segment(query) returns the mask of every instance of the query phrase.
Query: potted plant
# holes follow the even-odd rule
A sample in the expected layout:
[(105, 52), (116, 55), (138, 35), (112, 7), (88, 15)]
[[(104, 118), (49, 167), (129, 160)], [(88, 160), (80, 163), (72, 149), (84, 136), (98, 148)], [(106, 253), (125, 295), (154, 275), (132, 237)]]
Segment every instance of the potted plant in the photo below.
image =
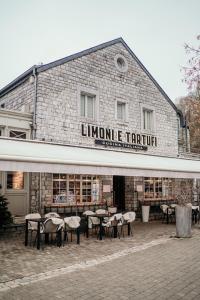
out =
[(142, 221), (144, 222), (148, 222), (149, 220), (150, 204), (148, 201), (142, 201), (141, 206), (142, 204)]
[(0, 195), (0, 228), (13, 222), (13, 220), (11, 214), (8, 209), (8, 203), (6, 198), (2, 195)]
[(191, 206), (192, 200), (192, 192), (191, 188), (187, 187), (186, 183), (182, 182), (179, 189), (177, 191), (176, 197), (177, 205), (175, 209), (176, 215), (176, 237), (182, 238), (186, 238), (191, 237), (192, 214), (192, 204)]

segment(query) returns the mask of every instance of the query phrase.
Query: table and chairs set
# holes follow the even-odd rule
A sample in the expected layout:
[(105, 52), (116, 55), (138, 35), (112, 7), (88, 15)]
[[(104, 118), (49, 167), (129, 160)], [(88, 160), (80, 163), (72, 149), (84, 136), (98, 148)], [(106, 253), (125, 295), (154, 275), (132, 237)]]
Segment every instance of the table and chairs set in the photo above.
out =
[[(162, 220), (168, 224), (176, 221), (176, 216), (175, 218), (176, 208), (177, 204), (173, 203), (174, 204), (166, 205), (168, 204), (163, 204), (160, 206), (162, 213)], [(192, 209), (192, 222), (196, 224), (200, 219), (200, 212), (199, 205), (194, 205), (191, 203), (187, 203), (186, 205), (191, 207)]]
[(111, 238), (120, 238), (121, 236), (125, 237), (125, 228), (127, 227), (126, 231), (128, 235), (133, 235), (133, 223), (135, 220), (136, 214), (132, 211), (124, 213), (117, 213), (117, 208), (113, 207), (109, 207), (108, 210), (103, 209), (99, 209), (94, 212), (89, 210), (84, 212), (81, 217), (79, 216), (71, 216), (62, 218), (59, 214), (55, 212), (51, 212), (46, 214), (42, 216), (38, 213), (29, 214), (25, 216), (26, 223), (25, 230), (25, 246), (31, 245), (35, 246), (36, 244), (38, 250), (45, 244), (54, 243), (59, 247), (64, 246), (65, 243), (70, 241), (68, 235), (72, 234), (71, 235), (71, 242), (74, 233), (76, 237), (77, 244), (80, 244), (80, 234), (81, 232), (86, 235), (87, 239), (92, 233), (92, 235), (96, 234), (97, 239), (101, 240), (107, 236)]

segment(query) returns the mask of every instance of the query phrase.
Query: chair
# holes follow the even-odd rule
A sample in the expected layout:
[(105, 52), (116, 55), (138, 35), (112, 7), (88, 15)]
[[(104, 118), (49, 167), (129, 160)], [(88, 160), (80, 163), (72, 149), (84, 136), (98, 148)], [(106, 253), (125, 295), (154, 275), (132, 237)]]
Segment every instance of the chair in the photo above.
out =
[(58, 213), (54, 212), (50, 212), (44, 215), (46, 216), (43, 217), (48, 218), (55, 217), (56, 218), (60, 218), (60, 215)]
[(32, 236), (33, 232), (37, 232), (37, 223), (33, 221), (29, 221), (32, 219), (41, 219), (41, 215), (38, 213), (30, 213), (32, 214), (28, 214), (25, 216), (25, 220), (29, 220), (28, 223), (28, 231), (29, 231), (31, 236), (30, 243), (32, 242)]
[(55, 233), (56, 239), (57, 240), (55, 240), (58, 247), (59, 245), (59, 248), (62, 244), (62, 230), (64, 225), (64, 221), (62, 219), (54, 217), (51, 217), (44, 221), (43, 226), (40, 230), (40, 234), (41, 236), (45, 236), (45, 242), (49, 242), (49, 234), (51, 234), (51, 242), (53, 242), (53, 236)]
[(90, 217), (95, 214), (93, 211), (88, 210), (84, 212), (83, 215), (84, 216), (87, 218), (88, 222), (88, 228), (91, 229), (92, 229), (93, 225), (99, 225), (99, 219), (95, 217)]
[(166, 219), (166, 223), (170, 218), (171, 222), (172, 222), (174, 214), (173, 215), (174, 207), (173, 209), (168, 206), (169, 205), (164, 204), (163, 203), (160, 207), (162, 211), (163, 215), (163, 223)]
[(123, 224), (123, 215), (120, 213), (116, 214), (115, 214), (109, 218), (108, 217), (108, 221), (103, 223), (104, 224), (102, 224), (105, 229), (106, 229), (109, 234), (110, 232), (110, 237), (114, 237), (118, 236), (120, 239), (120, 235), (119, 228), (122, 228)]
[[(134, 222), (136, 217), (136, 213), (132, 211), (128, 212), (127, 212), (123, 214), (123, 217), (124, 221), (122, 226), (122, 230), (124, 226), (127, 225), (129, 230), (130, 230), (130, 233), (133, 237), (133, 232), (132, 228), (133, 222)], [(124, 235), (124, 230), (123, 232), (123, 237)]]
[(65, 223), (64, 230), (64, 241), (68, 241), (68, 237), (67, 233), (70, 232), (71, 234), (71, 243), (72, 241), (72, 233), (75, 232), (76, 232), (77, 236), (77, 244), (81, 243), (80, 242), (80, 238), (79, 237), (80, 233), (79, 231), (81, 218), (78, 216), (72, 216), (70, 217), (65, 217), (64, 220), (64, 225)]

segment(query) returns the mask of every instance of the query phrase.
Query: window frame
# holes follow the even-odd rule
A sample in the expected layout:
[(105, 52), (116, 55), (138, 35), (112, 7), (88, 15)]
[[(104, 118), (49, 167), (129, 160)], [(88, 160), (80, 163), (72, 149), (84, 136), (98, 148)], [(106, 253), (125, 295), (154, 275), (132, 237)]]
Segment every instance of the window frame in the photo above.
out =
[[(26, 174), (25, 172), (17, 171), (9, 171), (5, 172), (5, 188), (7, 193), (17, 193), (24, 192), (26, 189), (26, 177), (25, 173)], [(8, 173), (15, 173), (17, 172), (22, 173), (23, 175), (23, 188), (21, 189), (8, 188), (7, 186), (8, 182)]]
[[(12, 127), (8, 126), (6, 132), (7, 130), (6, 135), (6, 136), (12, 139), (14, 139), (14, 137), (10, 137), (10, 132), (13, 131), (17, 131), (26, 133), (26, 140), (29, 139), (30, 139), (31, 134), (30, 130), (25, 129), (27, 128)], [(17, 138), (15, 139), (19, 139), (21, 138)]]
[[(156, 130), (156, 124), (155, 115), (155, 111), (154, 107), (147, 105), (141, 105), (141, 131), (145, 133), (154, 134), (155, 134)], [(144, 128), (144, 112), (146, 111), (151, 112), (152, 116), (152, 119), (151, 124), (152, 122), (151, 128), (147, 129)]]
[[(84, 109), (85, 115), (82, 115), (81, 107), (82, 107), (81, 103), (80, 104), (80, 114), (81, 118), (87, 118), (85, 119), (95, 120), (96, 118), (96, 112), (95, 114), (96, 110), (96, 97), (97, 96), (86, 93), (83, 93), (83, 92), (81, 93), (80, 102), (83, 102), (82, 101), (82, 97), (84, 96), (85, 103), (84, 104)], [(93, 103), (93, 107), (92, 112), (93, 116), (91, 117), (88, 116), (88, 100), (89, 96), (91, 98)]]
[[(90, 122), (97, 123), (99, 120), (99, 94), (98, 90), (88, 87), (78, 86), (77, 89), (77, 102), (78, 114), (80, 117), (80, 121), (84, 123)], [(86, 95), (90, 96), (95, 97), (94, 113), (94, 117), (93, 119), (86, 117), (81, 116), (81, 95)]]
[[(147, 200), (168, 200), (173, 198), (174, 197), (173, 180), (172, 178), (166, 177), (144, 177), (144, 188), (143, 186), (144, 194), (144, 199)], [(148, 192), (146, 191), (147, 187), (145, 185), (146, 181), (147, 183), (149, 181), (151, 185), (151, 189), (153, 186), (153, 190), (152, 192)], [(148, 197), (147, 198), (146, 193), (152, 194), (152, 196)], [(159, 195), (159, 188), (161, 187), (161, 195)], [(167, 186), (166, 184), (167, 181)], [(160, 184), (161, 182), (161, 185)]]
[[(81, 175), (69, 174), (59, 173), (57, 174), (52, 174), (52, 187), (53, 203), (63, 203), (71, 205), (80, 204), (80, 205), (85, 204), (89, 204), (100, 203), (101, 195), (101, 181), (100, 176), (96, 175)], [(92, 194), (92, 186), (95, 184), (99, 185), (98, 189), (98, 193), (96, 195)], [(63, 192), (63, 200), (65, 201), (55, 201), (56, 199), (56, 195), (62, 197), (61, 192), (62, 191), (60, 190), (65, 191), (65, 196)], [(91, 193), (91, 195), (86, 193), (87, 194), (83, 194), (83, 190), (89, 191), (87, 183), (90, 183), (91, 189), (90, 187)], [(65, 189), (61, 189), (60, 186), (61, 181), (65, 183)], [(86, 198), (90, 196), (91, 197), (91, 201), (87, 201), (83, 201), (84, 196)], [(58, 194), (54, 194), (54, 190), (58, 190), (59, 192)], [(58, 176), (60, 178), (54, 179), (54, 175)], [(59, 187), (55, 188), (56, 184), (54, 184), (54, 182), (58, 182), (57, 186)], [(62, 180), (61, 176), (65, 176), (64, 180), (63, 178)], [(71, 196), (72, 200), (67, 199)], [(99, 199), (94, 200), (94, 197), (96, 197)], [(74, 192), (70, 195), (71, 190)], [(89, 180), (88, 177), (92, 177)], [(77, 202), (77, 196), (79, 200)], [(83, 178), (86, 177), (86, 179)], [(93, 178), (95, 177), (96, 179)], [(84, 188), (85, 185), (85, 189)]]
[[(116, 99), (115, 104), (115, 120), (116, 120), (118, 124), (127, 124), (128, 122), (128, 102), (122, 99)], [(119, 119), (118, 116), (118, 104), (124, 104), (125, 106), (124, 112), (125, 114), (124, 119)]]

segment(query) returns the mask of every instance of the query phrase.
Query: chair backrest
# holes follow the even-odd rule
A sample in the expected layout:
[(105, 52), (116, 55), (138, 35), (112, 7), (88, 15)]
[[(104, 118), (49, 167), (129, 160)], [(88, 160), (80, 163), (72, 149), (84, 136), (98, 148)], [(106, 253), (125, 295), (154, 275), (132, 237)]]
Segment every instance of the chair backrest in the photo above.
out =
[(98, 209), (98, 211), (97, 209), (95, 213), (98, 214), (107, 214), (109, 212), (107, 210), (103, 209)]
[(135, 221), (136, 215), (136, 213), (132, 211), (131, 211), (129, 212), (128, 212), (124, 214), (123, 213), (124, 220), (131, 223), (131, 222)]
[(38, 213), (30, 213), (32, 214), (27, 214), (25, 217), (25, 219), (40, 219), (41, 217), (42, 216)]
[(95, 214), (93, 211), (87, 210), (88, 211), (84, 211), (83, 214), (83, 215), (88, 216)]
[(51, 218), (50, 218), (46, 220), (45, 221), (43, 225), (44, 227), (44, 233), (56, 233), (60, 228), (60, 224), (55, 224)]
[(60, 218), (60, 215), (58, 213), (54, 212), (50, 212), (46, 214), (45, 213), (45, 218), (52, 218), (50, 217)]
[(81, 218), (78, 216), (70, 216), (72, 217), (68, 217), (64, 218), (65, 226), (66, 224), (66, 229), (77, 229), (80, 225)]
[(115, 214), (117, 211), (117, 207), (108, 207), (108, 212), (112, 214)]
[(92, 225), (99, 225), (100, 223), (100, 219), (97, 217), (91, 217), (93, 216), (89, 217), (89, 224)]
[(169, 206), (165, 204), (162, 204), (160, 207), (163, 212), (163, 213), (167, 213), (167, 208), (169, 208)]

